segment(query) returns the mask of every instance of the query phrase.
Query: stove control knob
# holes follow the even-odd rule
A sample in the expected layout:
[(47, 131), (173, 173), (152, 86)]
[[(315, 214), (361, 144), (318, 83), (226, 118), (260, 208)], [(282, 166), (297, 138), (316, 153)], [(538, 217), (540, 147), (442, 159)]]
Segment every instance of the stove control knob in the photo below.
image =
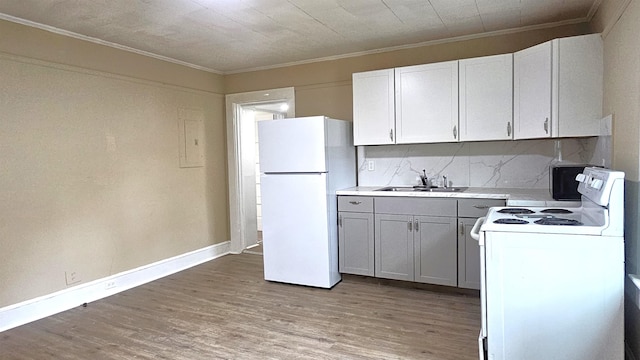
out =
[(603, 184), (603, 180), (599, 179), (593, 179), (590, 186), (595, 189), (598, 190), (600, 190)]
[(576, 176), (575, 180), (579, 182), (585, 182), (586, 176), (583, 174), (581, 173)]

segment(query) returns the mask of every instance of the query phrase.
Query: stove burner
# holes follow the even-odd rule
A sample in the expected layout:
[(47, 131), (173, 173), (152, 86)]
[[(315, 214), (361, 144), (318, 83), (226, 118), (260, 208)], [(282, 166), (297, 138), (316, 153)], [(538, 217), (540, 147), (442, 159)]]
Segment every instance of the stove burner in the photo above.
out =
[(535, 212), (531, 210), (524, 208), (505, 208), (497, 211), (498, 213), (509, 214), (530, 214)]
[(536, 224), (545, 225), (550, 225), (571, 226), (579, 226), (584, 224), (580, 221), (569, 219), (553, 217), (548, 217), (550, 218), (545, 218), (535, 221)]
[(557, 214), (569, 214), (574, 213), (571, 211), (566, 209), (558, 208), (548, 208), (550, 209), (545, 209), (540, 211), (540, 213)]
[(502, 218), (495, 220), (494, 223), (499, 224), (528, 224), (528, 221), (518, 219), (510, 218)]

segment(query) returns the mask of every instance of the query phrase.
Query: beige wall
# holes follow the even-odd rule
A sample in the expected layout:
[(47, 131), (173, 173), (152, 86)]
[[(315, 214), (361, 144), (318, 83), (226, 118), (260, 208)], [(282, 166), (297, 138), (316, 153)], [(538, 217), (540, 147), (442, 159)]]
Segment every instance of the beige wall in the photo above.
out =
[[(603, 112), (614, 114), (613, 136), (613, 168), (626, 172), (625, 191), (625, 266), (628, 273), (638, 274), (640, 270), (640, 201), (640, 54), (640, 0), (605, 0), (593, 20), (592, 25), (595, 31), (603, 32), (604, 38), (605, 76)], [(640, 295), (639, 289), (627, 282), (625, 290), (625, 342), (635, 359), (640, 359), (640, 308), (637, 300)]]
[[(224, 97), (214, 91), (223, 87), (220, 76), (44, 32), (0, 21), (0, 163), (0, 248), (3, 254), (0, 263), (0, 308), (66, 288), (65, 271), (75, 271), (82, 282), (87, 282), (225, 241), (229, 240), (224, 105)], [(205, 115), (206, 168), (179, 168), (178, 108), (198, 109)]]
[(225, 76), (225, 93), (236, 93), (294, 86), (296, 91), (296, 116), (324, 115), (347, 120), (352, 120), (352, 107), (351, 74), (356, 72), (443, 61), (513, 52), (558, 37), (586, 34), (590, 32), (587, 24), (577, 24), (548, 29), (537, 30), (434, 45), (321, 62), (287, 67), (229, 75)]
[[(640, 146), (639, 141), (640, 117), (640, 24), (639, 1), (615, 0), (604, 1), (593, 22), (596, 31), (607, 31), (604, 35), (605, 69), (604, 108), (605, 113), (612, 113), (614, 117), (614, 148), (613, 161), (616, 168), (626, 172), (627, 179), (634, 181), (640, 181), (639, 173), (640, 163), (639, 156)], [(629, 2), (628, 8), (623, 7)], [(621, 10), (625, 11), (620, 17)]]

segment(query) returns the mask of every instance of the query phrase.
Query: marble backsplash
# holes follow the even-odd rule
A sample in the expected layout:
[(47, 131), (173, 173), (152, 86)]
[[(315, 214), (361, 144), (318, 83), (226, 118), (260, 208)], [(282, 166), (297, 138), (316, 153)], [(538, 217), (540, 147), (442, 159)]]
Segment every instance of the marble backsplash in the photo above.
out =
[[(611, 165), (611, 144), (610, 135), (602, 137), (506, 141), (374, 146), (358, 146), (358, 186), (415, 185), (419, 183), (419, 176), (424, 169), (428, 177), (435, 180), (437, 185), (442, 185), (443, 175), (447, 176), (449, 186), (458, 186), (500, 188), (520, 188), (533, 189), (549, 187), (549, 166), (556, 163), (577, 164), (590, 164), (608, 167)], [(371, 164), (374, 170), (369, 170)]]

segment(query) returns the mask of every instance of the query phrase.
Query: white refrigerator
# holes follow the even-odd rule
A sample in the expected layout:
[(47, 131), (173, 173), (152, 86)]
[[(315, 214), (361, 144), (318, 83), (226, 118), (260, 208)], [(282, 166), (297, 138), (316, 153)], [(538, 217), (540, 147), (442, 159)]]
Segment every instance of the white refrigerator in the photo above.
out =
[(261, 177), (264, 276), (265, 280), (324, 288), (332, 288), (341, 278), (338, 270), (337, 207), (336, 190), (356, 185), (356, 164), (351, 122), (332, 119), (322, 116), (258, 121), (259, 158)]

